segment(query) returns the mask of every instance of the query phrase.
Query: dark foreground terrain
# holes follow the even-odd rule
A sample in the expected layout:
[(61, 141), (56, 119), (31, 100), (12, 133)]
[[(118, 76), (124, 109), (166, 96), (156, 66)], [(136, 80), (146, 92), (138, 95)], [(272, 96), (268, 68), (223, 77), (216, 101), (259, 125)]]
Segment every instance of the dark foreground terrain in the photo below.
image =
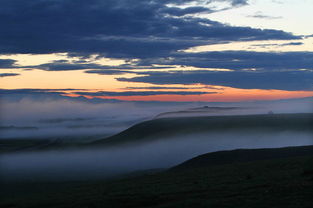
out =
[(264, 207), (308, 207), (312, 207), (313, 197), (313, 145), (303, 147), (296, 147), (275, 149), (245, 150), (225, 151), (207, 154), (197, 157), (171, 169), (160, 172), (150, 173), (142, 173), (136, 176), (128, 176), (123, 178), (106, 181), (43, 183), (32, 182), (15, 184), (11, 183), (1, 185), (0, 207), (91, 207), (107, 207), (111, 208), (118, 207), (180, 207), (239, 207), (243, 208)]

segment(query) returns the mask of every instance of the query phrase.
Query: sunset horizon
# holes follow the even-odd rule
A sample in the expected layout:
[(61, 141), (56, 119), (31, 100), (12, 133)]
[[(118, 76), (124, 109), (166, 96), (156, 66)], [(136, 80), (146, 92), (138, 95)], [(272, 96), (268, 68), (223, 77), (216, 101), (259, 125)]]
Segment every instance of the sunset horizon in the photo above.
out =
[(313, 0), (0, 0), (0, 207), (35, 208), (51, 207), (56, 208), (178, 208), (236, 207), (245, 208), (269, 207), (282, 208), (312, 208), (313, 160)]
[[(132, 5), (130, 0), (124, 4), (120, 1), (104, 3), (100, 1), (78, 4), (71, 1), (60, 2), (48, 0), (46, 4), (35, 3), (19, 4), (15, 1), (6, 5), (10, 12), (3, 12), (4, 23), (10, 24), (1, 39), (2, 45), (0, 52), (1, 83), (0, 89), (58, 89), (89, 90), (93, 92), (105, 91), (111, 94), (122, 92), (118, 96), (98, 96), (96, 98), (147, 101), (208, 101), (240, 101), (306, 97), (313, 96), (312, 80), (313, 42), (313, 28), (301, 26), (311, 22), (305, 16), (313, 5), (306, 1), (300, 3), (290, 0), (283, 3), (278, 1), (194, 1), (188, 2), (171, 0), (162, 2), (150, 1), (142, 1)], [(36, 13), (45, 15), (45, 20), (29, 18)], [(18, 11), (29, 8), (25, 14)], [(122, 93), (129, 93), (131, 95), (122, 97)], [(143, 91), (150, 91), (149, 95), (144, 95)], [(295, 8), (293, 17), (289, 12)], [(167, 96), (164, 91), (171, 91)], [(63, 17), (67, 22), (60, 21)], [(36, 11), (30, 8), (39, 8)], [(70, 16), (67, 11), (72, 11)], [(296, 21), (302, 21), (301, 25)]]

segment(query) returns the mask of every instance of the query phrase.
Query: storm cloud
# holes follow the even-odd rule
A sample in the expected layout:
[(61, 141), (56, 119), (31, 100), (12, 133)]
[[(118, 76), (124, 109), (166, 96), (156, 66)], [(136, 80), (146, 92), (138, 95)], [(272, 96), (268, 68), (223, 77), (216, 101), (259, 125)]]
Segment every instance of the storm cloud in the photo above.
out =
[(269, 29), (256, 29), (248, 27), (239, 27), (231, 26), (207, 19), (194, 18), (187, 15), (197, 12), (206, 12), (210, 13), (220, 11), (209, 5), (213, 2), (223, 2), (229, 5), (221, 10), (246, 5), (248, 1), (228, 0), (202, 1), (194, 1), (200, 6), (183, 9), (176, 6), (183, 5), (190, 1), (178, 0), (167, 0), (163, 1), (149, 0), (110, 0), (104, 1), (98, 0), (84, 1), (80, 0), (52, 1), (36, 0), (32, 1), (14, 0), (2, 0), (0, 12), (1, 18), (0, 22), (1, 28), (5, 28), (0, 35), (0, 53), (35, 53), (40, 54), (45, 53), (66, 52), (74, 54), (84, 54), (99, 53), (108, 57), (131, 58), (141, 58), (157, 56), (167, 56), (172, 52), (194, 46), (225, 41), (250, 40), (267, 40), (272, 39), (289, 40), (302, 38), (283, 31)]

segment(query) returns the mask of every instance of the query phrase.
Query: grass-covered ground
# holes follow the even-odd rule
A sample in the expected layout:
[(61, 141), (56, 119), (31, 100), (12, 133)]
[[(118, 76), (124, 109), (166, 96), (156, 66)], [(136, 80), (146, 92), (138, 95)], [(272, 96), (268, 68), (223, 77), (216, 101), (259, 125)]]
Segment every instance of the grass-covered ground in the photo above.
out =
[[(301, 156), (293, 153), (312, 147), (296, 147), (284, 152), (284, 157), (272, 157), (271, 159), (235, 162), (225, 162), (225, 158), (232, 158), (237, 151), (227, 151), (224, 155), (220, 155), (224, 163), (204, 163), (196, 167), (176, 168), (157, 173), (150, 173), (139, 176), (105, 181), (58, 183), (44, 183), (2, 184), (1, 191), (0, 207), (73, 207), (77, 208), (84, 207), (106, 207), (110, 208), (119, 207), (176, 207), (180, 208), (201, 207), (238, 207), (242, 208), (267, 207), (288, 207), (311, 208), (313, 200), (313, 155)], [(212, 152), (205, 157), (212, 157)], [(271, 149), (274, 155), (275, 149)], [(245, 154), (244, 150), (241, 154)]]

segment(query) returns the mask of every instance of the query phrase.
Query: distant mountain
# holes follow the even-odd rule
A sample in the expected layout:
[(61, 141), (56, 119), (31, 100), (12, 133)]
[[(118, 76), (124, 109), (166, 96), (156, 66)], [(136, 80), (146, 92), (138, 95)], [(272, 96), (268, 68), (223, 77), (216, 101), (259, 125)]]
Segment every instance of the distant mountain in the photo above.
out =
[(313, 132), (313, 113), (306, 113), (304, 114), (275, 114), (253, 115), (227, 116), (188, 117), (170, 118), (163, 118), (147, 121), (137, 124), (118, 134), (111, 137), (94, 142), (93, 145), (113, 145), (127, 143), (143, 142), (151, 140), (159, 139), (170, 136), (178, 136), (195, 133), (201, 133), (218, 131), (222, 132), (233, 131), (245, 131), (249, 130), (270, 131), (304, 131)]

